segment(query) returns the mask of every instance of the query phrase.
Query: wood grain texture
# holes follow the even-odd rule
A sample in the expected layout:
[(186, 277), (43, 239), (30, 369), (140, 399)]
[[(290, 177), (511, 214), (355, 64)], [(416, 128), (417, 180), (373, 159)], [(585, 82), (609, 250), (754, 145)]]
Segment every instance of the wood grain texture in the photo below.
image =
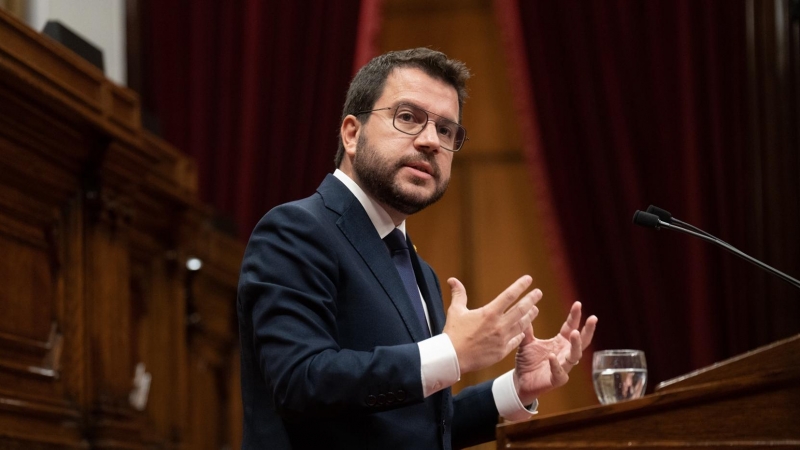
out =
[[(0, 255), (0, 416), (0, 449), (70, 449), (219, 448), (238, 444), (241, 425), (238, 379), (236, 341), (235, 294), (243, 245), (211, 226), (212, 210), (198, 202), (195, 164), (173, 147), (141, 130), (138, 95), (107, 80), (102, 73), (50, 39), (39, 35), (0, 9)], [(140, 412), (130, 402), (135, 367), (141, 363), (153, 377), (147, 406)], [(191, 256), (202, 258), (205, 267), (198, 273), (188, 271), (184, 262)], [(196, 323), (189, 321), (193, 312), (203, 319)]]
[(666, 384), (655, 393), (633, 401), (587, 408), (563, 414), (540, 417), (534, 421), (498, 427), (498, 448), (540, 449), (545, 448), (724, 448), (753, 448), (773, 446), (791, 448), (800, 447), (800, 428), (796, 425), (800, 413), (800, 335), (794, 337), (717, 364)]

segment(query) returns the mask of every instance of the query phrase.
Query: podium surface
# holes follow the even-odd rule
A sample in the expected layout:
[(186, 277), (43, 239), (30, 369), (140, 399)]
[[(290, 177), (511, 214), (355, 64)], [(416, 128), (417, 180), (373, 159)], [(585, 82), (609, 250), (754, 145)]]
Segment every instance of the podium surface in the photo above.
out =
[(636, 400), (614, 404), (593, 406), (564, 413), (544, 416), (527, 422), (501, 425), (497, 429), (497, 449), (615, 449), (626, 448), (665, 449), (688, 448), (717, 449), (774, 447), (800, 449), (800, 334), (660, 384), (655, 393)]

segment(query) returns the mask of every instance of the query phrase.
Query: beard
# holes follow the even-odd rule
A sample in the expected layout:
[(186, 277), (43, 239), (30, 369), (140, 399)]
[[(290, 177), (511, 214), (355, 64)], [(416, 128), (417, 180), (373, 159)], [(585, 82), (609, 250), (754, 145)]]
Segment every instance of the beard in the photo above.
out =
[[(442, 180), (439, 166), (432, 155), (420, 152), (415, 155), (405, 157), (393, 162), (383, 157), (376, 148), (370, 145), (363, 132), (358, 138), (353, 165), (354, 172), (360, 182), (362, 188), (380, 202), (405, 215), (411, 215), (418, 212), (439, 200), (445, 194), (450, 178)], [(434, 192), (428, 195), (404, 192), (396, 178), (397, 173), (408, 163), (421, 161), (427, 162), (433, 170), (432, 176), (435, 186)], [(411, 182), (419, 186), (424, 185), (425, 180), (413, 178)]]

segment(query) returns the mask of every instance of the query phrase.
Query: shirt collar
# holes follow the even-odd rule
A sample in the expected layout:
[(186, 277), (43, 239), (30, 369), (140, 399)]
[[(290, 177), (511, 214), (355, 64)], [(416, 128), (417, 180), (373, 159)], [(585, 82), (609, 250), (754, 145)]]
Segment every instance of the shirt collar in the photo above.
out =
[(388, 213), (353, 180), (341, 170), (336, 169), (333, 175), (338, 179), (349, 189), (362, 205), (382, 240), (397, 227), (406, 235), (405, 224), (405, 220), (399, 225), (395, 227), (394, 223)]

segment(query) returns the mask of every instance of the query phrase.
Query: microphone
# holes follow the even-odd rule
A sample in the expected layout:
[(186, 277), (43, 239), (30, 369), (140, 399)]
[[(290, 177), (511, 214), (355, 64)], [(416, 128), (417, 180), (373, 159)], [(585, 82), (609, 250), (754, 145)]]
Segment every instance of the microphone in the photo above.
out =
[(667, 221), (662, 221), (658, 215), (649, 212), (645, 212), (638, 210), (636, 210), (633, 217), (633, 223), (647, 228), (652, 228), (659, 229), (662, 224), (668, 225)]
[[(666, 211), (651, 205), (648, 210), (652, 209), (661, 213), (658, 214), (636, 210), (633, 217), (633, 223), (646, 228), (652, 228), (659, 230), (662, 228), (687, 234), (716, 245), (753, 264), (773, 275), (775, 275), (796, 288), (800, 289), (800, 281), (748, 255), (729, 244), (695, 227), (672, 218), (671, 214)], [(682, 224), (688, 226), (686, 228), (672, 223)], [(662, 219), (662, 213), (664, 218), (669, 219), (669, 221)]]
[(702, 230), (687, 223), (679, 220), (673, 217), (671, 213), (654, 205), (650, 205), (647, 209), (647, 213), (655, 214), (661, 220), (667, 223), (674, 224), (684, 228), (692, 230), (696, 232), (713, 238), (718, 240), (720, 240)]

